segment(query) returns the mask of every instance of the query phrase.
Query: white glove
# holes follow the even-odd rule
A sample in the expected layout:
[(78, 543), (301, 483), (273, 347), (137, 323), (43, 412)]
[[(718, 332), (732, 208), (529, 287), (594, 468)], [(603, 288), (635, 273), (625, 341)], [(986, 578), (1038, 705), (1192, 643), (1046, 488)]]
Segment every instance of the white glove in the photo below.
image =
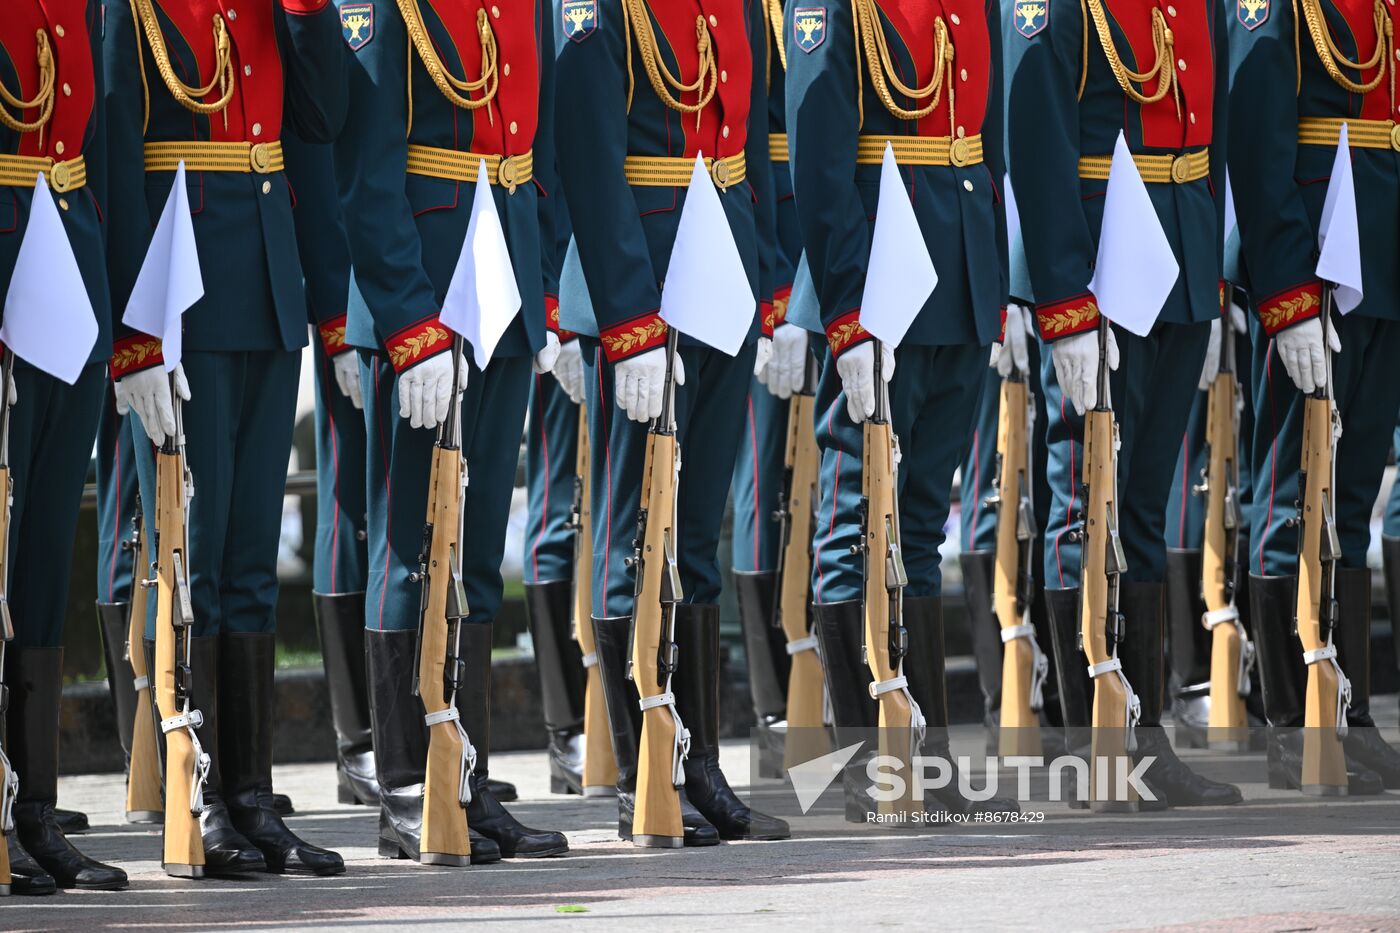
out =
[[(666, 349), (656, 348), (618, 362), (615, 367), (615, 393), (617, 406), (632, 420), (644, 423), (660, 416), (666, 373)], [(678, 386), (685, 383), (685, 375), (682, 361), (679, 352), (675, 359), (675, 379)]]
[(1234, 331), (1238, 334), (1247, 335), (1248, 331), (1247, 320), (1244, 310), (1237, 305), (1231, 304), (1229, 308), (1230, 318)]
[(557, 334), (552, 331), (546, 331), (546, 345), (534, 355), (533, 370), (536, 374), (543, 374), (551, 372), (556, 364), (561, 352), (561, 345)]
[(1010, 375), (1014, 366), (1016, 371), (1028, 374), (1029, 364), (1027, 336), (1031, 331), (1033, 319), (1029, 310), (1023, 306), (1014, 303), (1008, 305), (1005, 326), (1005, 344), (993, 343), (991, 351), (989, 365), (995, 367), (1000, 375), (1005, 377)]
[[(451, 351), (437, 354), (403, 372), (399, 377), (398, 386), (401, 418), (409, 419), (412, 428), (433, 428), (446, 421), (454, 377)], [(459, 371), (457, 376), (459, 394), (466, 389), (468, 370), (464, 355), (458, 354)]]
[(585, 388), (582, 354), (579, 340), (573, 339), (561, 345), (558, 357), (551, 371), (566, 394), (574, 404), (582, 404), (584, 400)]
[(363, 410), (363, 397), (360, 379), (358, 354), (353, 350), (340, 353), (331, 359), (335, 379), (342, 394), (349, 399), (355, 409)]
[[(1308, 394), (1327, 384), (1327, 364), (1322, 342), (1322, 326), (1320, 318), (1314, 318), (1278, 332), (1274, 339), (1277, 352), (1284, 365), (1289, 376), (1303, 393)], [(1342, 349), (1336, 329), (1328, 327), (1328, 342), (1333, 353), (1340, 353)]]
[[(841, 379), (847, 402), (849, 416), (854, 423), (861, 423), (873, 416), (875, 411), (874, 352), (875, 342), (867, 340), (836, 358), (837, 371)], [(882, 378), (887, 383), (891, 380), (895, 366), (894, 352), (890, 347), (882, 345)]]
[(760, 336), (757, 342), (755, 361), (753, 371), (754, 376), (761, 381), (773, 355), (773, 338)]
[(794, 324), (784, 323), (776, 327), (772, 340), (772, 356), (762, 373), (758, 374), (760, 382), (766, 386), (771, 394), (780, 399), (787, 399), (803, 388), (806, 378), (809, 336), (807, 331)]
[[(1080, 415), (1098, 404), (1097, 388), (1099, 361), (1097, 329), (1065, 338), (1052, 344), (1051, 349), (1058, 385)], [(1111, 328), (1108, 332), (1107, 348), (1109, 370), (1117, 370), (1119, 363), (1119, 352), (1114, 332)]]
[[(137, 415), (139, 425), (154, 444), (160, 446), (177, 431), (169, 376), (161, 365), (130, 374), (118, 380), (116, 387), (119, 409), (123, 401), (131, 412)], [(190, 401), (191, 394), (181, 363), (174, 370), (176, 392), (183, 401)]]
[(1199, 391), (1205, 391), (1209, 389), (1218, 375), (1220, 368), (1221, 343), (1222, 339), (1220, 319), (1215, 319), (1210, 322), (1210, 330), (1206, 354), (1198, 386)]

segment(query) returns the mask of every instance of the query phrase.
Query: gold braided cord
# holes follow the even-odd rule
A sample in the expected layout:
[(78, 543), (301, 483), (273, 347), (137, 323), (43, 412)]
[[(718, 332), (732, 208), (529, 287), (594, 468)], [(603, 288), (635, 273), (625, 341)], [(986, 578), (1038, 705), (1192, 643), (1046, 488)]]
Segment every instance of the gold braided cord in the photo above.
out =
[(767, 14), (770, 30), (768, 37), (770, 48), (775, 44), (782, 68), (785, 72), (788, 66), (784, 40), (783, 11), (781, 0), (767, 0), (766, 4)]
[[(226, 24), (221, 14), (214, 14), (212, 25), (215, 48), (215, 74), (207, 84), (201, 87), (188, 86), (175, 74), (153, 4), (152, 0), (129, 0), (133, 16), (140, 29), (137, 39), (138, 64), (144, 77), (144, 64), (141, 60), (141, 48), (140, 33), (144, 33), (159, 75), (174, 99), (184, 108), (194, 113), (207, 115), (222, 112), (226, 129), (228, 119), (226, 109), (234, 94), (234, 80), (231, 43)], [(216, 86), (221, 94), (216, 101), (207, 104), (203, 99), (215, 91)]]
[[(703, 16), (696, 16), (697, 49), (699, 60), (698, 73), (694, 82), (686, 84), (670, 72), (662, 58), (652, 26), (647, 0), (622, 0), (623, 31), (626, 38), (625, 52), (628, 65), (628, 109), (630, 113), (635, 80), (632, 72), (631, 47), (634, 38), (645, 70), (654, 92), (667, 107), (685, 114), (694, 113), (699, 126), (701, 113), (713, 98), (718, 85), (718, 66), (712, 38)], [(686, 104), (680, 99), (685, 93), (699, 93), (697, 104)]]
[[(4, 103), (0, 108), (0, 123), (16, 133), (41, 132), (51, 117), (55, 102), (55, 92), (56, 68), (48, 36), (45, 31), (39, 29), (36, 33), (37, 50), (36, 57), (39, 73), (39, 87), (33, 99), (25, 100), (12, 93), (0, 81), (0, 100)], [(26, 121), (22, 118), (25, 110), (38, 109), (39, 113), (33, 121)], [(8, 108), (13, 108), (19, 112), (18, 117), (11, 114)]]
[[(1101, 0), (1087, 0), (1088, 9), (1115, 80), (1129, 98), (1142, 105), (1155, 103), (1163, 99), (1170, 90), (1174, 96), (1179, 117), (1181, 111), (1179, 87), (1177, 83), (1174, 61), (1174, 37), (1160, 9), (1152, 8), (1153, 47), (1156, 62), (1145, 72), (1134, 72), (1125, 65), (1114, 44), (1107, 17)], [(1138, 90), (1135, 84), (1145, 85), (1156, 77), (1158, 83), (1155, 91), (1148, 93)]]
[[(1377, 88), (1389, 72), (1391, 80), (1391, 101), (1394, 105), (1394, 65), (1391, 61), (1395, 44), (1392, 21), (1382, 0), (1375, 0), (1373, 14), (1376, 42), (1374, 54), (1368, 62), (1355, 62), (1348, 59), (1337, 44), (1327, 24), (1319, 0), (1294, 0), (1296, 35), (1299, 2), (1301, 5), (1301, 19), (1306, 22), (1314, 47), (1325, 70), (1335, 83), (1351, 93), (1366, 94)], [(1379, 65), (1379, 70), (1371, 80), (1363, 83), (1353, 81), (1341, 71), (1342, 66), (1363, 72)]]
[[(898, 119), (913, 121), (921, 119), (934, 111), (941, 101), (945, 83), (948, 90), (950, 115), (950, 124), (955, 123), (953, 112), (954, 96), (953, 65), (955, 52), (946, 23), (942, 16), (936, 17), (934, 23), (935, 39), (933, 73), (928, 84), (921, 88), (909, 87), (898, 77), (879, 16), (877, 0), (853, 0), (854, 10), (853, 22), (857, 49), (857, 100), (863, 99), (860, 59), (863, 55), (875, 93), (888, 111)], [(928, 99), (926, 106), (913, 110), (903, 108), (895, 102), (891, 89), (916, 101)], [(863, 105), (859, 119), (863, 126)]]
[[(458, 79), (448, 71), (434, 47), (425, 27), (417, 0), (397, 0), (397, 5), (404, 20), (411, 43), (431, 80), (448, 101), (461, 109), (474, 110), (488, 106), (495, 97), (499, 86), (498, 51), (495, 37), (485, 9), (478, 9), (477, 26), (482, 58), (481, 76), (475, 80)], [(483, 95), (477, 99), (466, 96), (479, 92)], [(488, 109), (488, 121), (495, 123)]]

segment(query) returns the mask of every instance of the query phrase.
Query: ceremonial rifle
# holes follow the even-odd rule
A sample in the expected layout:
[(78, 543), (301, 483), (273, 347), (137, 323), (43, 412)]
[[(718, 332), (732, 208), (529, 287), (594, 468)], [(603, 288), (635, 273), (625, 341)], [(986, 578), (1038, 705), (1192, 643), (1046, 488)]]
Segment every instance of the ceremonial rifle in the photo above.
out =
[(675, 369), (679, 332), (670, 327), (666, 345), (666, 372), (661, 414), (650, 426), (647, 438), (634, 556), (628, 561), (636, 580), (632, 622), (631, 675), (637, 688), (643, 712), (633, 824), (633, 844), (641, 847), (678, 848), (684, 843), (678, 788), (684, 785), (683, 763), (690, 740), (677, 712), (670, 682), (676, 669), (678, 651), (674, 640), (675, 608), (683, 598), (676, 556), (676, 510), (678, 477), (681, 465), (675, 425)]
[(815, 435), (814, 400), (818, 375), (815, 355), (807, 350), (804, 386), (790, 398), (784, 452), (785, 471), (784, 486), (774, 518), (779, 523), (781, 547), (777, 569), (779, 585), (772, 624), (782, 629), (787, 640), (786, 650), (791, 660), (786, 707), (787, 730), (783, 764), (788, 768), (830, 752), (823, 721), (824, 681), (817, 639), (810, 626), (811, 546), (818, 491), (819, 455)]
[(420, 585), (420, 614), (412, 692), (421, 699), (430, 733), (423, 796), (419, 861), (425, 865), (469, 866), (471, 853), (466, 808), (471, 800), (470, 778), (477, 757), (460, 719), (456, 698), (467, 666), (461, 656), (461, 628), (469, 610), (461, 573), (461, 538), (467, 467), (462, 454), (460, 401), (462, 337), (454, 336), (452, 348), (453, 377), (446, 421), (438, 427), (430, 471), (426, 520), (418, 570), (409, 579)]
[(584, 797), (612, 795), (618, 777), (591, 620), (592, 606), (592, 567), (593, 559), (590, 486), (590, 449), (586, 405), (579, 406), (573, 500), (569, 525), (574, 534), (574, 551), (572, 593), (573, 638), (579, 643), (586, 675), (584, 725), (584, 761), (582, 783)]
[(165, 744), (165, 779), (163, 868), (172, 877), (200, 878), (204, 873), (205, 855), (199, 821), (203, 808), (203, 788), (210, 764), (209, 755), (203, 751), (196, 730), (203, 722), (202, 712), (192, 707), (191, 649), (194, 620), (189, 578), (189, 503), (194, 494), (193, 479), (185, 457), (182, 402), (172, 373), (168, 377), (175, 427), (156, 451), (156, 497), (154, 543), (156, 558), (153, 567), (157, 600), (155, 627), (154, 676), (155, 700)]
[(902, 664), (908, 648), (908, 634), (903, 624), (902, 598), (907, 579), (901, 553), (897, 493), (899, 446), (892, 429), (888, 385), (883, 374), (883, 349), (879, 340), (873, 341), (875, 414), (863, 425), (862, 526), (861, 542), (851, 549), (863, 555), (863, 590), (862, 601), (865, 660), (872, 674), (871, 696), (878, 701), (879, 755), (897, 760), (905, 792), (878, 803), (880, 815), (904, 816), (922, 811), (922, 804), (913, 791), (913, 758), (918, 752), (924, 736), (924, 718), (909, 691)]
[(1328, 344), (1333, 288), (1324, 283), (1321, 319), (1323, 352), (1327, 355), (1327, 381), (1304, 399), (1302, 448), (1299, 481), (1298, 571), (1295, 610), (1295, 626), (1303, 648), (1307, 670), (1301, 790), (1304, 794), (1338, 796), (1347, 794), (1348, 782), (1342, 742), (1347, 730), (1346, 711), (1351, 699), (1351, 687), (1338, 662), (1332, 634), (1338, 619), (1336, 592), (1336, 569), (1342, 551), (1334, 519), (1335, 442), (1340, 426), (1331, 387), (1331, 359)]
[(1111, 404), (1107, 348), (1110, 323), (1101, 315), (1098, 328), (1099, 356), (1098, 399), (1094, 408), (1085, 414), (1083, 485), (1085, 516), (1080, 532), (1082, 556), (1080, 639), (1094, 685), (1092, 715), (1091, 772), (1091, 799), (1096, 810), (1137, 810), (1137, 792), (1125, 781), (1130, 768), (1128, 756), (1135, 746), (1132, 731), (1140, 714), (1140, 704), (1123, 672), (1116, 650), (1124, 635), (1124, 619), (1119, 610), (1120, 579), (1127, 566), (1117, 526), (1117, 462), (1118, 428)]
[(1221, 322), (1220, 368), (1207, 396), (1206, 457), (1202, 483), (1192, 490), (1206, 498), (1201, 588), (1205, 607), (1202, 623), (1212, 634), (1209, 714), (1207, 740), (1210, 747), (1238, 751), (1247, 747), (1247, 721), (1244, 699), (1251, 690), (1249, 671), (1255, 653), (1242, 624), (1236, 602), (1239, 573), (1239, 536), (1241, 521), (1239, 502), (1239, 390), (1235, 367), (1235, 332), (1228, 315), (1233, 302), (1233, 285), (1226, 284), (1224, 296), (1225, 315)]
[[(8, 462), (8, 445), (10, 426), (10, 387), (13, 370), (13, 351), (1, 350), (4, 365), (0, 367), (0, 493), (5, 499), (0, 505), (0, 836), (8, 837), (14, 831), (13, 808), (19, 789), (19, 778), (5, 752), (4, 745), (6, 734), (4, 719), (8, 708), (9, 690), (4, 681), (6, 644), (15, 636), (8, 604), (8, 547), (12, 501), (12, 478)], [(0, 896), (10, 895), (12, 881), (7, 840), (0, 837)]]
[(141, 501), (138, 493), (131, 522), (132, 535), (120, 546), (133, 553), (133, 582), (124, 655), (133, 670), (133, 686), (137, 695), (135, 707), (127, 782), (126, 817), (129, 822), (155, 822), (161, 819), (163, 809), (160, 766), (160, 750), (156, 734), (148, 667), (143, 645), (149, 603), (148, 592), (158, 584), (155, 578), (145, 576), (151, 569), (150, 545), (145, 533)]
[(1030, 610), (1036, 588), (1032, 567), (1033, 547), (1037, 532), (1032, 500), (1029, 440), (1034, 420), (1034, 396), (1029, 390), (1026, 375), (1014, 367), (1001, 383), (998, 414), (996, 490), (986, 503), (997, 509), (995, 564), (992, 600), (1004, 647), (1000, 723), (999, 751), (1001, 755), (1040, 756), (1039, 710), (1043, 707), (1043, 686), (1048, 673), (1048, 660), (1036, 641)]

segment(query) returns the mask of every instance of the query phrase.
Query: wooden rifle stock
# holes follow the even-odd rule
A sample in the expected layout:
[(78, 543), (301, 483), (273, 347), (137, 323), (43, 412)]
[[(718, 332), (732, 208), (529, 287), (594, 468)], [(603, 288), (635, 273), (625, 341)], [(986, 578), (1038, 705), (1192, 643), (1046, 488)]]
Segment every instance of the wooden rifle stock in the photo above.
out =
[(10, 895), (12, 877), (6, 837), (13, 831), (12, 809), (19, 791), (18, 776), (4, 750), (4, 741), (7, 735), (4, 722), (8, 706), (8, 688), (4, 682), (6, 644), (13, 638), (14, 632), (8, 605), (8, 548), (12, 501), (12, 478), (8, 462), (8, 446), (10, 423), (9, 385), (13, 368), (13, 353), (3, 350), (4, 360), (0, 372), (0, 493), (4, 498), (0, 505), (0, 851), (0, 896)]
[(999, 753), (1004, 756), (1034, 756), (1042, 753), (1038, 710), (1042, 707), (1041, 693), (1049, 661), (1038, 646), (1029, 613), (1035, 587), (1031, 561), (1036, 529), (1032, 505), (1029, 439), (1033, 418), (1032, 397), (1024, 374), (1014, 371), (1001, 381), (997, 441), (998, 474), (996, 494), (992, 501), (997, 507), (993, 608), (1004, 645), (999, 740)]
[(822, 663), (810, 622), (811, 546), (818, 492), (819, 456), (814, 431), (815, 359), (808, 352), (806, 385), (789, 402), (785, 448), (785, 488), (776, 518), (781, 526), (781, 547), (778, 566), (778, 592), (773, 623), (784, 630), (790, 662), (786, 709), (787, 732), (784, 750), (784, 764), (787, 769), (831, 751), (823, 723), (824, 683)]
[(132, 536), (125, 545), (134, 550), (131, 598), (129, 609), (126, 654), (133, 673), (136, 698), (127, 783), (126, 814), (128, 821), (153, 822), (160, 819), (163, 809), (158, 738), (156, 734), (148, 667), (143, 647), (150, 592), (157, 580), (147, 577), (151, 567), (150, 543), (145, 532), (139, 495), (132, 521)]
[(210, 760), (199, 744), (196, 728), (203, 722), (199, 711), (192, 708), (192, 675), (190, 657), (194, 620), (188, 572), (188, 502), (194, 491), (184, 454), (181, 401), (171, 381), (171, 395), (176, 416), (176, 432), (156, 451), (155, 570), (157, 598), (153, 681), (152, 685), (165, 743), (165, 779), (163, 868), (171, 877), (203, 877), (205, 856), (199, 820), (202, 809), (202, 787)]
[(596, 656), (596, 644), (592, 627), (592, 567), (593, 559), (590, 482), (591, 468), (587, 412), (586, 405), (580, 405), (579, 409), (574, 497), (570, 524), (574, 534), (574, 559), (572, 593), (573, 632), (582, 654), (586, 677), (585, 693), (584, 736), (585, 749), (582, 782), (585, 796), (604, 796), (610, 794), (618, 779), (618, 775), (603, 692), (602, 680)]
[[(1239, 567), (1238, 546), (1240, 519), (1238, 501), (1239, 479), (1239, 392), (1234, 363), (1234, 333), (1228, 314), (1221, 321), (1221, 368), (1208, 391), (1206, 432), (1207, 460), (1203, 484), (1192, 490), (1206, 498), (1202, 567), (1202, 592), (1206, 612), (1202, 621), (1211, 634), (1210, 707), (1206, 740), (1211, 748), (1238, 751), (1248, 746), (1247, 721), (1244, 698), (1250, 692), (1248, 670), (1254, 653), (1239, 618), (1235, 599)], [(1232, 289), (1227, 285), (1226, 306), (1228, 311)]]
[[(1345, 712), (1350, 700), (1350, 685), (1338, 664), (1331, 634), (1337, 620), (1335, 573), (1341, 550), (1333, 518), (1334, 432), (1337, 416), (1330, 384), (1330, 355), (1328, 361), (1328, 384), (1304, 400), (1300, 477), (1299, 550), (1295, 620), (1307, 667), (1302, 774), (1303, 794), (1337, 796), (1347, 794), (1348, 784), (1342, 741), (1346, 728)], [(1325, 284), (1322, 314), (1324, 354), (1328, 352), (1327, 339), (1332, 300), (1332, 288)]]
[(879, 813), (904, 817), (923, 808), (913, 790), (913, 758), (923, 737), (923, 719), (907, 688), (902, 668), (908, 642), (902, 614), (902, 596), (907, 579), (901, 555), (897, 495), (898, 442), (892, 430), (887, 386), (882, 371), (883, 350), (879, 341), (874, 341), (876, 414), (863, 425), (864, 454), (862, 470), (863, 522), (861, 549), (864, 557), (863, 615), (866, 662), (872, 674), (871, 695), (878, 700), (879, 755), (896, 760), (905, 787), (904, 794), (878, 802)]
[(1091, 801), (1096, 810), (1136, 810), (1138, 797), (1125, 778), (1131, 767), (1128, 758), (1138, 701), (1121, 669), (1116, 646), (1122, 639), (1123, 620), (1119, 610), (1119, 581), (1126, 564), (1118, 535), (1116, 491), (1117, 424), (1109, 399), (1106, 351), (1109, 322), (1101, 317), (1099, 328), (1100, 367), (1097, 406), (1085, 414), (1083, 485), (1085, 515), (1081, 535), (1082, 558), (1081, 587), (1081, 641), (1094, 686), (1092, 710)]
[(419, 859), (424, 865), (469, 866), (471, 852), (466, 809), (471, 794), (469, 780), (476, 756), (460, 720), (455, 698), (466, 666), (460, 656), (460, 626), (469, 612), (460, 570), (460, 541), (466, 473), (460, 442), (460, 375), (462, 338), (454, 337), (452, 350), (454, 377), (446, 422), (440, 426), (432, 457), (423, 548), (416, 582), (421, 586), (419, 634), (414, 688), (422, 703), (429, 732), (429, 747), (425, 770)]
[(674, 369), (678, 340), (674, 329), (668, 333), (666, 382), (662, 413), (648, 433), (641, 490), (639, 528), (632, 568), (637, 581), (633, 612), (632, 674), (643, 710), (633, 824), (633, 843), (640, 847), (675, 848), (683, 844), (683, 825), (677, 788), (685, 782), (681, 765), (689, 740), (675, 709), (670, 680), (677, 661), (674, 639), (675, 607), (683, 597), (675, 554), (675, 518), (680, 461), (674, 422)]

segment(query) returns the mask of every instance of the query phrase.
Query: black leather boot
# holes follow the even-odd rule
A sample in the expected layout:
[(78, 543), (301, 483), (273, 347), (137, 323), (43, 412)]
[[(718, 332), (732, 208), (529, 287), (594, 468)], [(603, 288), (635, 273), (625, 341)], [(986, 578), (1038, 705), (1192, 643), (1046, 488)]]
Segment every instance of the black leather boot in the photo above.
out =
[[(1296, 599), (1296, 582), (1293, 576), (1249, 576), (1249, 585), (1256, 658), (1268, 728), (1267, 760), (1269, 787), (1276, 789), (1302, 789), (1302, 769), (1305, 713), (1304, 702), (1307, 675), (1301, 644), (1294, 631)], [(1371, 795), (1381, 793), (1384, 788), (1380, 775), (1348, 758), (1348, 794)]]
[(313, 594), (313, 602), (337, 743), (338, 803), (373, 806), (378, 804), (378, 785), (375, 773), (365, 667), (365, 596), (363, 592), (332, 595)]
[(18, 896), (39, 896), (52, 894), (57, 891), (57, 885), (54, 878), (50, 875), (21, 847), (16, 833), (12, 832), (5, 837), (10, 865), (11, 880), (9, 893)]
[[(424, 776), (430, 739), (420, 699), (411, 693), (415, 661), (417, 631), (366, 631), (364, 637), (372, 729), (379, 806), (378, 855), (382, 858), (420, 860)], [(502, 855), (496, 843), (478, 833), (468, 824), (472, 865), (499, 861)]]
[(776, 840), (787, 838), (792, 834), (786, 821), (751, 810), (730, 787), (719, 763), (719, 686), (720, 671), (719, 606), (714, 604), (678, 604), (675, 609), (675, 641), (678, 646), (679, 668), (671, 679), (677, 711), (683, 724), (690, 731), (690, 749), (683, 763), (688, 798), (724, 839)]
[[(1045, 589), (1044, 594), (1054, 673), (1058, 689), (1058, 704), (1063, 727), (1065, 752), (1088, 761), (1092, 746), (1092, 682), (1087, 673), (1087, 663), (1079, 646), (1079, 615), (1080, 589)], [(1061, 795), (1072, 809), (1088, 808), (1087, 796), (1080, 800), (1077, 784), (1071, 783), (1061, 789)], [(1066, 777), (1072, 782), (1074, 772), (1067, 772)]]
[[(4, 682), (9, 691), (6, 748), (19, 779), (19, 791), (12, 810), (18, 844), (59, 887), (89, 890), (120, 890), (128, 885), (127, 873), (84, 856), (67, 839), (53, 816), (57, 794), (59, 713), (62, 689), (63, 648), (11, 647), (6, 649)], [(41, 876), (34, 876), (36, 886), (43, 887)]]
[(584, 751), (583, 718), (585, 679), (581, 653), (572, 636), (572, 583), (567, 580), (525, 586), (525, 605), (539, 673), (542, 704), (547, 735), (551, 794), (581, 794)]
[(814, 627), (819, 640), (825, 681), (833, 715), (837, 748), (844, 748), (862, 742), (867, 744), (846, 765), (842, 773), (846, 822), (866, 823), (879, 806), (867, 793), (870, 783), (866, 770), (868, 764), (878, 752), (878, 704), (869, 694), (870, 674), (862, 653), (863, 637), (863, 615), (859, 599), (830, 603), (818, 603), (813, 606)]
[(1003, 648), (1000, 638), (1000, 625), (993, 611), (993, 583), (995, 568), (995, 553), (990, 551), (968, 551), (961, 554), (960, 560), (973, 652), (984, 703), (983, 720), (986, 733), (986, 747), (989, 754), (996, 754), (999, 747), (999, 723), (1001, 699)]
[(461, 657), (465, 665), (465, 677), (457, 692), (456, 701), (462, 724), (476, 750), (476, 765), (471, 777), (472, 799), (467, 808), (468, 825), (471, 829), (496, 842), (503, 858), (538, 858), (565, 854), (568, 850), (568, 841), (562, 833), (528, 828), (514, 818), (493, 795), (486, 783), (489, 770), (492, 624), (488, 623), (462, 623), (460, 634)]
[(1211, 634), (1201, 623), (1205, 607), (1201, 589), (1202, 571), (1202, 552), (1197, 549), (1170, 549), (1166, 551), (1165, 590), (1167, 633), (1171, 674), (1169, 688), (1172, 695), (1171, 712), (1175, 727), (1175, 742), (1179, 747), (1208, 748), (1208, 742)]
[(1361, 765), (1377, 773), (1386, 789), (1400, 789), (1400, 753), (1381, 736), (1370, 711), (1370, 685), (1371, 573), (1369, 569), (1337, 568), (1336, 573), (1336, 589), (1340, 615), (1334, 638), (1338, 651), (1338, 661), (1352, 685), (1352, 700), (1347, 713), (1348, 733), (1343, 742), (1349, 766)]
[(743, 572), (735, 570), (733, 574), (741, 624), (744, 637), (748, 676), (755, 717), (758, 751), (757, 770), (762, 778), (781, 778), (784, 774), (783, 762), (785, 753), (787, 684), (791, 663), (786, 648), (786, 637), (782, 628), (774, 624), (778, 581), (777, 572)]
[(220, 753), (222, 760), (222, 788), (235, 828), (263, 854), (267, 871), (276, 874), (292, 871), (325, 876), (344, 872), (344, 863), (340, 854), (309, 844), (290, 831), (272, 805), (272, 757), (274, 706), (275, 635), (271, 633), (224, 633), (220, 637), (219, 661)]
[(1163, 621), (1164, 588), (1161, 583), (1121, 583), (1120, 610), (1125, 618), (1123, 640), (1118, 647), (1124, 673), (1141, 701), (1141, 716), (1135, 731), (1137, 747), (1134, 757), (1139, 760), (1151, 755), (1155, 760), (1143, 774), (1143, 781), (1159, 800), (1170, 806), (1215, 806), (1239, 803), (1244, 798), (1236, 786), (1207, 779), (1197, 774), (1177, 758), (1161, 724), (1165, 692), (1165, 679)]
[(984, 801), (973, 801), (966, 798), (959, 789), (960, 781), (956, 761), (949, 748), (948, 731), (949, 718), (946, 694), (946, 662), (942, 602), (942, 597), (905, 597), (903, 601), (903, 618), (908, 637), (908, 652), (904, 660), (904, 672), (908, 680), (910, 693), (922, 711), (926, 724), (926, 732), (921, 751), (925, 757), (940, 757), (949, 764), (951, 779), (944, 787), (929, 792), (925, 803), (933, 809), (962, 814), (1019, 812), (1019, 806), (1013, 798), (993, 797)]
[[(638, 744), (642, 717), (637, 690), (627, 676), (628, 661), (631, 653), (630, 618), (593, 618), (595, 645), (618, 772), (617, 793), (619, 816), (619, 837), (631, 841), (638, 767)], [(718, 846), (720, 839), (719, 831), (692, 805), (683, 787), (679, 792), (683, 827), (683, 844), (688, 847)]]

